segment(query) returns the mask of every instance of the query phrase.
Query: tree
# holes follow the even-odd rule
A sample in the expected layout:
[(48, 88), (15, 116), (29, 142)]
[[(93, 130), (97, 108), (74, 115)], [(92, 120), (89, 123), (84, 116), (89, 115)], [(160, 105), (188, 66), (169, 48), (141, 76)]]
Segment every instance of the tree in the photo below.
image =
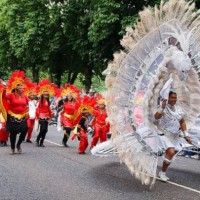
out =
[[(23, 1), (25, 0), (3, 0), (1, 3), (1, 14), (0, 16), (1, 22), (4, 26), (4, 30), (8, 35), (8, 41), (10, 45), (9, 49), (17, 59), (17, 66), (14, 67), (24, 66), (26, 68), (31, 68), (34, 81), (38, 82), (39, 78), (39, 71), (44, 69), (51, 74), (52, 79), (59, 85), (60, 85), (61, 76), (66, 66), (66, 50), (65, 43), (66, 43), (62, 28), (58, 21), (52, 21), (49, 10), (47, 6), (48, 0), (34, 0), (36, 1), (29, 0)], [(7, 61), (5, 64), (6, 65), (10, 64)]]
[[(21, 67), (32, 71), (32, 76), (35, 81), (39, 80), (40, 75), (48, 74), (52, 81), (60, 85), (62, 81), (72, 83), (76, 80), (77, 76), (81, 78), (87, 90), (92, 86), (93, 76), (103, 79), (101, 73), (106, 67), (108, 62), (113, 59), (113, 53), (121, 49), (120, 41), (125, 31), (126, 26), (133, 26), (138, 18), (138, 13), (145, 6), (159, 4), (161, 0), (68, 0), (0, 0), (0, 62), (1, 68), (0, 75), (4, 76), (4, 69), (12, 70)], [(200, 7), (200, 0), (195, 0), (197, 7)]]

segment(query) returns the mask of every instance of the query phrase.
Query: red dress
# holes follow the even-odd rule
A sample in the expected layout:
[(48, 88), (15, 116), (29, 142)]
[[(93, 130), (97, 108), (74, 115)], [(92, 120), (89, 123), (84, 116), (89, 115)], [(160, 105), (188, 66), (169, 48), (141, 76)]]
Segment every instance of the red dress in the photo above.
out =
[(43, 103), (40, 101), (38, 106), (36, 110), (36, 118), (39, 119), (37, 118), (42, 119), (47, 119), (47, 120), (51, 118), (52, 116), (52, 112), (50, 108), (50, 106), (46, 100), (43, 100)]
[(6, 124), (5, 120), (0, 112), (1, 117), (0, 115), (0, 142), (7, 142), (8, 140), (9, 133), (6, 131)]
[(63, 105), (63, 110), (61, 114), (61, 123), (63, 127), (68, 127), (73, 129), (74, 125), (74, 120), (76, 109), (76, 102), (65, 102)]
[(6, 130), (6, 126), (7, 108), (8, 110), (7, 102), (5, 96), (4, 86), (0, 85), (0, 111), (1, 109), (0, 118), (0, 141), (3, 142), (7, 142), (8, 140), (9, 133)]
[(104, 110), (98, 110), (94, 112), (94, 114), (95, 118), (93, 122), (94, 134), (93, 139), (91, 143), (91, 147), (97, 146), (95, 145), (97, 144), (99, 139), (100, 139), (100, 142), (103, 142), (107, 140), (107, 132), (109, 132), (109, 125), (106, 121), (107, 116), (108, 118), (106, 111)]

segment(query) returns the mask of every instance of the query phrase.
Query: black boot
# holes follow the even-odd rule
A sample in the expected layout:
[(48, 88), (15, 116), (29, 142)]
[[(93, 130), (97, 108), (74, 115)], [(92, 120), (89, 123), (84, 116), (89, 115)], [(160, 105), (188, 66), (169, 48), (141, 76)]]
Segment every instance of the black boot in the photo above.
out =
[(17, 148), (18, 153), (22, 153), (22, 150), (20, 144), (17, 144), (16, 148)]
[(40, 141), (36, 140), (35, 145), (37, 147), (39, 147), (39, 142)]
[(63, 146), (68, 147), (67, 143), (68, 139), (67, 135), (65, 133), (62, 141)]
[(68, 147), (68, 146), (65, 141), (62, 141), (63, 146)]
[(11, 155), (15, 154), (15, 149), (12, 149), (11, 147)]
[(45, 147), (43, 143), (44, 141), (44, 139), (41, 139), (40, 142), (40, 147)]
[(45, 147), (43, 143), (40, 143), (40, 147)]

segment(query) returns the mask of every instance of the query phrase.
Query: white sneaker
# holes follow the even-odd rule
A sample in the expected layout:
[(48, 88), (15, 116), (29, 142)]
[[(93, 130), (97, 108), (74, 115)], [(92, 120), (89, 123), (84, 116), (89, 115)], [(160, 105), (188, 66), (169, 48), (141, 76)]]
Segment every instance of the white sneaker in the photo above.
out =
[(158, 175), (158, 176), (162, 181), (167, 182), (169, 179), (169, 177), (167, 177), (165, 172), (160, 171)]
[(194, 159), (199, 159), (199, 155), (197, 154), (190, 157)]

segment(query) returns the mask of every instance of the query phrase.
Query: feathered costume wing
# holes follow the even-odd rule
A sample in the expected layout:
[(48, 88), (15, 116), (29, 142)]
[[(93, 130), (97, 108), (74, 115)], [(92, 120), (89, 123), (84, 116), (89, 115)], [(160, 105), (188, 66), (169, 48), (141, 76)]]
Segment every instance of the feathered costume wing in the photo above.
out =
[(157, 109), (161, 90), (166, 82), (171, 76), (175, 81), (175, 86), (177, 89), (178, 103), (186, 114), (185, 118), (188, 127), (191, 127), (199, 112), (200, 89), (199, 76), (199, 69), (200, 59), (199, 55), (200, 49), (200, 11), (195, 11), (195, 4), (181, 0), (170, 0), (165, 3), (162, 0), (160, 6), (150, 7), (139, 13), (140, 19), (137, 23), (134, 29), (130, 27), (126, 28), (127, 33), (123, 38), (121, 42), (124, 50), (114, 54), (114, 60), (108, 66), (104, 73), (106, 77), (107, 94), (106, 98), (107, 102), (107, 110), (111, 127), (112, 137), (111, 141), (98, 146), (91, 152), (96, 155), (107, 155), (111, 152), (118, 152), (121, 162), (125, 163), (131, 172), (133, 174), (145, 184), (153, 184), (156, 176), (158, 144), (157, 127), (154, 123), (154, 114)]

